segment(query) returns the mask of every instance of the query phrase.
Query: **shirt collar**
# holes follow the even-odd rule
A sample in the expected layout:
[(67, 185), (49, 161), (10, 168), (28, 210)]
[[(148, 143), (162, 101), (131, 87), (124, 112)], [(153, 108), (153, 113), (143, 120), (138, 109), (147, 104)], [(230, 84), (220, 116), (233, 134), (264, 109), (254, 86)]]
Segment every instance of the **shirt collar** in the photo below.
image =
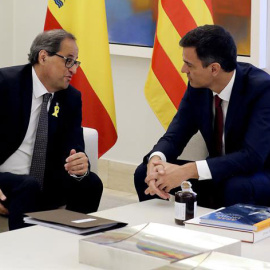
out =
[(235, 79), (236, 71), (235, 69), (232, 77), (230, 81), (229, 82), (222, 91), (218, 94), (217, 94), (213, 92), (213, 96), (218, 95), (221, 99), (226, 101), (229, 102), (231, 94)]
[(35, 71), (34, 67), (32, 67), (32, 72), (33, 88), (33, 93), (36, 99), (37, 98), (38, 98), (42, 96), (47, 93), (49, 93), (45, 87), (41, 82), (38, 77)]

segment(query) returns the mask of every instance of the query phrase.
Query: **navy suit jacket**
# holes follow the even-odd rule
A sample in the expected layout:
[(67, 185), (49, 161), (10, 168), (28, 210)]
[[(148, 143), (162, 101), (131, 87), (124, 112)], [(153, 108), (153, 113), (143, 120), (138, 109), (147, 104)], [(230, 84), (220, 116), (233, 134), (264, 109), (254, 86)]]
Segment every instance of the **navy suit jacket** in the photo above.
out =
[[(28, 126), (30, 117), (31, 109), (33, 87), (32, 76), (32, 67), (29, 63), (28, 65), (4, 68), (0, 70), (0, 121), (1, 125), (0, 132), (0, 165), (11, 155), (16, 151), (21, 144), (25, 136)], [(64, 169), (65, 159), (69, 156), (70, 150), (74, 148), (77, 152), (84, 151), (84, 146), (83, 135), (81, 125), (82, 116), (81, 111), (81, 96), (80, 92), (71, 86), (66, 89), (55, 93), (50, 105), (49, 114), (49, 119), (48, 140), (45, 178), (57, 175), (67, 175)], [(53, 116), (54, 108), (58, 103), (59, 109), (58, 117)]]
[(236, 75), (227, 112), (225, 126), (225, 155), (221, 157), (214, 157), (213, 116), (213, 95), (211, 90), (207, 89), (198, 89), (193, 88), (189, 85), (182, 100), (177, 113), (173, 119), (165, 135), (161, 138), (148, 155), (155, 151), (160, 151), (165, 154), (168, 162), (173, 162), (182, 152), (188, 142), (194, 134), (200, 131), (205, 141), (209, 154), (207, 162), (214, 180), (222, 180), (233, 176), (251, 174), (261, 171), (266, 172), (269, 176), (270, 168), (270, 76), (263, 71), (247, 63), (238, 63), (236, 70)]

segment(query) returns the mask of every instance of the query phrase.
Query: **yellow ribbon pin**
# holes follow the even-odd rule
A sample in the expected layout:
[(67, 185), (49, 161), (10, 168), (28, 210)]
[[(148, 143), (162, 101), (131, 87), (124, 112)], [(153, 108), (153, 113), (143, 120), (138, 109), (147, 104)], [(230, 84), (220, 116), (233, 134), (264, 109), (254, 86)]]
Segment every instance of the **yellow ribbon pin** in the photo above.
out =
[(58, 117), (58, 115), (60, 108), (58, 105), (58, 104), (57, 102), (55, 107), (54, 105), (54, 114), (53, 112), (52, 116)]

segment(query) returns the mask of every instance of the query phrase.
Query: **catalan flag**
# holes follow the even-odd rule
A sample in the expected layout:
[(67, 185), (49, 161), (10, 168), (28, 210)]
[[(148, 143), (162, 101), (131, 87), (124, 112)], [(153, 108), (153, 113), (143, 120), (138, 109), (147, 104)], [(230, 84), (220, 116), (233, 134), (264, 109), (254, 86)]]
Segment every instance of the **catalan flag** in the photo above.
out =
[(105, 0), (49, 0), (44, 30), (57, 29), (63, 29), (74, 34), (77, 39), (77, 44), (79, 48), (79, 59), (82, 63), (73, 79), (71, 83), (74, 87), (81, 91), (82, 95), (82, 126), (89, 127), (97, 129), (99, 136), (99, 157), (111, 148), (115, 143), (117, 139), (116, 122), (111, 70), (107, 26), (106, 19)]
[(182, 49), (179, 45), (180, 39), (189, 31), (201, 25), (208, 24), (213, 24), (212, 9), (211, 0), (159, 0), (158, 5), (158, 19), (151, 65), (145, 87), (145, 95), (149, 104), (164, 128), (167, 128), (176, 112), (185, 91), (187, 83), (187, 77), (181, 73), (181, 68), (183, 64), (182, 57)]

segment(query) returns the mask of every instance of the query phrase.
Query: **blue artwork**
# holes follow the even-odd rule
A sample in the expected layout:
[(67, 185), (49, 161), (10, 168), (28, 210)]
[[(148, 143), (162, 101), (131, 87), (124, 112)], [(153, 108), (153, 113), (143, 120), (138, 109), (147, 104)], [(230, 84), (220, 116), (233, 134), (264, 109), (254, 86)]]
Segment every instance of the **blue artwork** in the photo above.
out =
[(153, 47), (156, 27), (156, 14), (155, 10), (156, 0), (105, 0), (106, 6), (107, 20), (109, 40), (110, 43), (118, 44), (131, 45), (144, 46), (149, 47)]

